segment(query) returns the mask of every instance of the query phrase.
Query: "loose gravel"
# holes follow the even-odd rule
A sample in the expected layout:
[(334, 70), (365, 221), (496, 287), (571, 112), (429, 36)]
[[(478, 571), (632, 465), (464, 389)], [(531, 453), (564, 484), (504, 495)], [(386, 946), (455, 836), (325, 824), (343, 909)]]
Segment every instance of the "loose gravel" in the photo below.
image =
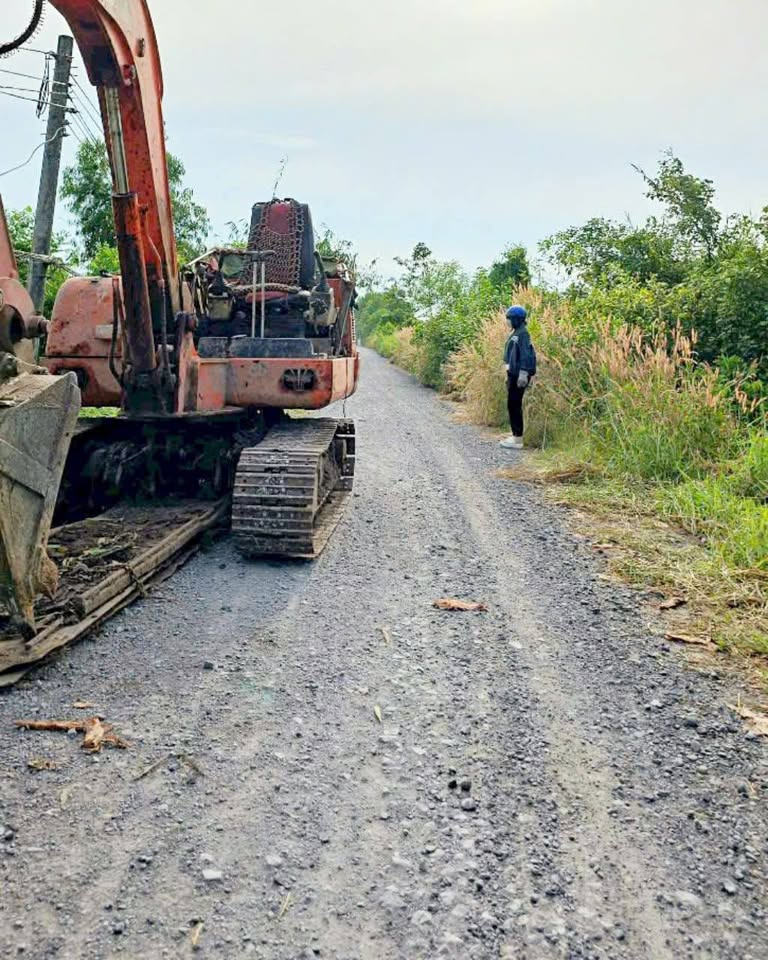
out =
[[(728, 709), (729, 680), (691, 671), (646, 622), (648, 615), (631, 592), (602, 581), (592, 550), (564, 529), (561, 516), (529, 488), (500, 478), (495, 471), (517, 457), (474, 428), (454, 422), (448, 404), (366, 351), (361, 390), (346, 406), (360, 433), (356, 494), (325, 555), (312, 565), (239, 561), (226, 539), (198, 557), (149, 597), (0, 697), (0, 956), (89, 960), (191, 956), (277, 960), (417, 960), (487, 958), (630, 960), (761, 960), (766, 957), (767, 753), (764, 741), (749, 738)], [(17, 731), (15, 719), (72, 718), (78, 700), (90, 701), (134, 747), (90, 757), (67, 735)], [(431, 607), (440, 596), (483, 602), (488, 613), (446, 612)], [(41, 756), (60, 765), (53, 771), (32, 772), (26, 763)]]

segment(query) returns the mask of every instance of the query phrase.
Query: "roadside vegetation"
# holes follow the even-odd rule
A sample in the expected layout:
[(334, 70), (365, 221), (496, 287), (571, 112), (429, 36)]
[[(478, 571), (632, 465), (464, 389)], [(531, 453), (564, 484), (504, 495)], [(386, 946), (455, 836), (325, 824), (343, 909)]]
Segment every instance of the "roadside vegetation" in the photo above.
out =
[[(51, 256), (58, 261), (47, 270), (43, 314), (50, 318), (56, 294), (68, 276), (73, 274), (96, 275), (102, 272), (118, 273), (120, 268), (115, 239), (112, 209), (112, 188), (106, 149), (103, 142), (85, 141), (80, 144), (73, 163), (64, 169), (59, 195), (72, 217), (72, 230), (56, 231), (52, 239)], [(210, 223), (206, 209), (195, 200), (192, 190), (184, 185), (185, 167), (180, 158), (168, 154), (168, 171), (179, 259), (182, 264), (204, 252)], [(9, 231), (17, 257), (21, 281), (26, 285), (30, 260), (23, 255), (31, 251), (34, 225), (34, 212), (31, 206), (18, 210), (7, 210)]]
[(400, 263), (403, 277), (363, 298), (360, 325), (365, 342), (427, 383), (463, 403), (463, 411), (474, 423), (497, 428), (506, 426), (505, 384), (500, 360), (508, 332), (502, 308), (517, 300), (530, 309), (530, 330), (540, 358), (540, 371), (527, 402), (526, 442), (539, 451), (508, 471), (509, 476), (547, 483), (548, 495), (573, 507), (615, 572), (636, 585), (660, 591), (685, 610), (686, 639), (749, 655), (759, 671), (768, 652), (768, 213), (761, 218), (723, 217), (714, 205), (714, 185), (687, 173), (678, 159), (666, 154), (653, 177), (640, 171), (648, 196), (659, 203), (659, 214), (639, 226), (600, 219), (563, 231), (540, 244), (547, 272), (560, 278), (556, 287), (532, 286), (525, 250), (512, 246), (489, 268), (468, 277), (456, 263), (437, 263), (423, 244)]

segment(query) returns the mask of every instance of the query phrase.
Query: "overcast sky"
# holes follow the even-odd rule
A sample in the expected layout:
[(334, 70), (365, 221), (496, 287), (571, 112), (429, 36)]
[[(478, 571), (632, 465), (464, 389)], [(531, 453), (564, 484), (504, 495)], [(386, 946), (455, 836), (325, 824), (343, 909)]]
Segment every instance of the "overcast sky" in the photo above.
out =
[[(768, 201), (768, 56), (768, 3), (764, 0), (369, 0), (228, 0), (150, 0), (164, 67), (168, 147), (185, 161), (188, 184), (207, 207), (220, 237), (226, 221), (247, 216), (252, 202), (269, 198), (281, 158), (289, 157), (280, 192), (310, 203), (315, 219), (354, 241), (364, 259), (378, 258), (385, 265), (423, 240), (442, 258), (457, 258), (470, 269), (490, 262), (508, 242), (522, 242), (533, 250), (542, 237), (594, 215), (642, 217), (649, 211), (633, 162), (652, 169), (663, 150), (671, 146), (693, 172), (715, 179), (722, 209), (758, 212)], [(35, 119), (34, 104), (0, 96), (0, 171), (24, 160), (42, 137), (45, 122)], [(40, 153), (28, 167), (0, 179), (0, 189), (9, 208), (35, 203)], [(25, 20), (32, 0), (3, 0), (3, 30), (9, 34)], [(49, 6), (45, 27), (33, 42), (36, 47), (52, 48), (66, 21)], [(43, 57), (27, 52), (0, 62), (0, 67), (40, 74)], [(71, 160), (74, 137), (65, 148)]]

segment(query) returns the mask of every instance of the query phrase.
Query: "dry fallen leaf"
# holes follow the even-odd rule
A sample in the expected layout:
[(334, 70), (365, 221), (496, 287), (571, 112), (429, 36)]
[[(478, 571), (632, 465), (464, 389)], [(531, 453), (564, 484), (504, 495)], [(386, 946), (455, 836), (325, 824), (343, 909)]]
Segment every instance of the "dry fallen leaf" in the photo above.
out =
[(384, 641), (387, 645), (391, 644), (392, 640), (391, 635), (387, 627), (379, 627), (379, 629), (382, 634)]
[(441, 598), (433, 602), (434, 607), (439, 609), (451, 611), (486, 612), (488, 609), (486, 605), (476, 602), (465, 601), (453, 598)]
[(282, 919), (292, 902), (292, 894), (288, 893), (283, 901), (278, 915), (278, 919)]
[(192, 933), (191, 938), (191, 945), (194, 950), (198, 950), (201, 935), (204, 927), (203, 921), (199, 921), (195, 926)]
[(80, 710), (92, 709), (96, 706), (93, 702), (79, 700), (73, 703), (73, 708)]
[(762, 713), (758, 713), (739, 704), (737, 705), (729, 705), (729, 708), (738, 714), (744, 721), (747, 731), (759, 736), (768, 737), (768, 714)]
[(678, 596), (674, 596), (664, 600), (664, 601), (658, 605), (660, 610), (671, 610), (676, 609), (687, 604), (687, 599)]
[(72, 730), (84, 733), (84, 738), (80, 746), (91, 752), (99, 752), (104, 744), (123, 749), (128, 749), (132, 745), (114, 733), (112, 726), (104, 723), (99, 717), (93, 716), (84, 720), (70, 721), (17, 721), (15, 727), (28, 730), (53, 731), (66, 732)]
[(374, 715), (378, 723), (382, 724), (382, 713), (381, 709), (379, 705), (374, 705)]
[(668, 641), (701, 646), (711, 646), (712, 642), (710, 638), (682, 633), (666, 633), (665, 637)]
[(34, 771), (53, 771), (58, 769), (59, 765), (54, 761), (47, 758), (39, 757), (32, 757), (27, 762), (28, 768)]

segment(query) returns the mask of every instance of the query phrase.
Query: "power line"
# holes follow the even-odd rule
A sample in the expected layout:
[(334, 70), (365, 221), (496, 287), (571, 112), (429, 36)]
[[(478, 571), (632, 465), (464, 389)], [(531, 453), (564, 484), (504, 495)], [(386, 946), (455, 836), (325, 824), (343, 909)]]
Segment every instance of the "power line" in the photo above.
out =
[(100, 119), (95, 121), (95, 124), (98, 134), (94, 134), (91, 128), (91, 122), (93, 122), (93, 117), (87, 111), (87, 107), (78, 95), (76, 100), (73, 95), (70, 98), (73, 105), (77, 107), (77, 112), (83, 123), (88, 129), (92, 136), (99, 138), (102, 134), (101, 133), (102, 128)]
[(0, 86), (0, 90), (9, 90), (28, 93), (39, 93), (38, 89), (34, 88), (21, 87), (17, 86), (1, 84)]
[(70, 131), (75, 138), (78, 142), (78, 143), (82, 145), (86, 142), (81, 134), (77, 130), (74, 126), (70, 126)]
[(66, 131), (67, 127), (63, 126), (56, 131), (50, 139), (45, 140), (34, 149), (26, 161), (6, 171), (0, 172), (0, 177), (5, 176), (20, 169), (29, 164), (38, 151), (57, 138), (62, 131)]
[(84, 122), (79, 112), (77, 111), (72, 111), (71, 117), (75, 124), (79, 127), (80, 131), (91, 144), (98, 145), (98, 141), (89, 128)]
[[(44, 55), (57, 57), (56, 51), (50, 50), (44, 50), (27, 46), (22, 46), (16, 49), (20, 52), (23, 51), (35, 53)], [(70, 57), (69, 59), (74, 59)]]
[[(30, 97), (0, 89), (0, 95), (4, 95), (13, 98), (31, 102), (38, 104), (40, 101), (38, 97)], [(49, 105), (49, 101), (44, 101), (46, 105)], [(69, 107), (67, 110), (71, 112)]]
[[(5, 68), (0, 68), (0, 73), (5, 73), (27, 79), (31, 79), (39, 82), (41, 79), (38, 75), (12, 70)], [(55, 85), (64, 86), (64, 84), (59, 81), (53, 80), (51, 84)]]
[(72, 79), (75, 86), (79, 92), (78, 96), (80, 97), (98, 128), (101, 129), (102, 125), (102, 119), (99, 110), (93, 105), (86, 92), (75, 76)]

